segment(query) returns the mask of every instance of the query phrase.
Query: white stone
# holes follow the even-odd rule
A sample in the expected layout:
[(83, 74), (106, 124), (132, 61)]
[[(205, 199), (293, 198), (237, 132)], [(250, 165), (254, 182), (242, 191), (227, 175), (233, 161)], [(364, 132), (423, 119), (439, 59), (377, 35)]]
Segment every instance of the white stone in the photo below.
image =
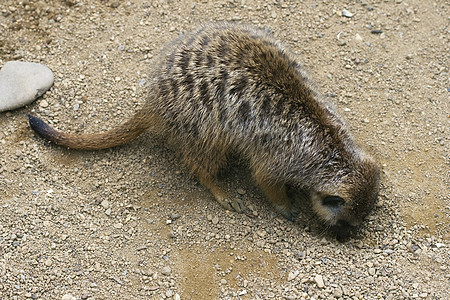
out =
[(354, 15), (352, 13), (345, 9), (342, 10), (342, 15), (348, 18), (350, 18)]
[(324, 288), (325, 284), (324, 286), (324, 283), (322, 275), (316, 275), (314, 278), (314, 280), (319, 288)]
[(288, 277), (288, 279), (286, 280), (291, 281), (294, 279), (298, 276), (300, 272), (297, 270), (293, 272), (289, 272)]
[(108, 209), (110, 205), (108, 200), (103, 200), (101, 203), (101, 205), (104, 207), (102, 208)]
[(171, 273), (171, 268), (168, 266), (166, 266), (161, 269), (161, 274), (166, 275), (164, 276), (169, 276)]
[(54, 76), (51, 70), (47, 67), (39, 63), (35, 63), (16, 61), (8, 61), (0, 71), (0, 112), (11, 110), (24, 106), (32, 102), (46, 92), (51, 86), (54, 80)]
[(343, 292), (341, 288), (339, 287), (337, 287), (334, 291), (334, 296), (337, 298), (339, 298), (343, 296)]
[(42, 100), (39, 105), (43, 108), (47, 108), (49, 104), (48, 103), (46, 100)]
[(62, 300), (76, 300), (76, 297), (72, 296), (74, 295), (69, 294), (65, 294), (62, 298)]

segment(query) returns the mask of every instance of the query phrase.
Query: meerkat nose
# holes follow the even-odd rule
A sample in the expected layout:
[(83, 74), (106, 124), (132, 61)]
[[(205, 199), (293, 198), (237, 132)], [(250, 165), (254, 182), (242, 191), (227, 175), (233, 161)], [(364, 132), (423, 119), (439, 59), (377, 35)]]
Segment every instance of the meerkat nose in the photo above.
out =
[(348, 239), (350, 235), (352, 230), (354, 227), (352, 226), (347, 222), (343, 220), (339, 220), (336, 225), (335, 224), (332, 228), (332, 233), (333, 231), (336, 236), (336, 239), (341, 242), (343, 242), (347, 239)]

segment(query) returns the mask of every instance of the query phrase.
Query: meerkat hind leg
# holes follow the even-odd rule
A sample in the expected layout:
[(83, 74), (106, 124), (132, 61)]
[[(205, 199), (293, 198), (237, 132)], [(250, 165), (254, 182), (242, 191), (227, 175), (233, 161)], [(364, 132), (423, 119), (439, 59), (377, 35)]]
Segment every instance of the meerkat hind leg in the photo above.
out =
[[(240, 213), (242, 213), (245, 209), (241, 199), (236, 198), (230, 198), (228, 194), (223, 189), (219, 187), (215, 181), (216, 175), (219, 170), (226, 162), (226, 152), (222, 151), (215, 151), (213, 156), (203, 155), (200, 160), (197, 152), (193, 155), (185, 155), (185, 162), (197, 176), (201, 184), (210, 190), (217, 202), (223, 207), (228, 210), (233, 210)], [(193, 156), (196, 159), (189, 159)]]
[(202, 185), (209, 189), (212, 194), (217, 202), (223, 207), (228, 210), (234, 210), (237, 212), (242, 213), (245, 209), (244, 205), (240, 199), (236, 198), (231, 199), (228, 194), (224, 191), (214, 182), (209, 175), (199, 170), (196, 173), (198, 178)]
[(286, 185), (282, 182), (269, 180), (262, 176), (254, 175), (255, 179), (258, 184), (261, 188), (266, 196), (272, 203), (277, 211), (289, 220), (294, 221), (298, 217), (298, 212), (293, 206), (291, 201), (288, 197), (286, 191)]

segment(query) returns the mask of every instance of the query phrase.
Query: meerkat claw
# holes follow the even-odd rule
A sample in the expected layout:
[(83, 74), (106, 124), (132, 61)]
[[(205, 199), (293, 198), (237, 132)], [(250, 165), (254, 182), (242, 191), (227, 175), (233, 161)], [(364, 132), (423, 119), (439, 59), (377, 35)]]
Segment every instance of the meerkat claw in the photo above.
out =
[(298, 216), (298, 210), (293, 209), (278, 205), (275, 205), (275, 209), (284, 217), (290, 221), (295, 222)]
[(233, 201), (231, 201), (231, 205), (235, 211), (239, 213), (243, 213), (245, 211), (245, 207), (242, 200), (235, 197)]

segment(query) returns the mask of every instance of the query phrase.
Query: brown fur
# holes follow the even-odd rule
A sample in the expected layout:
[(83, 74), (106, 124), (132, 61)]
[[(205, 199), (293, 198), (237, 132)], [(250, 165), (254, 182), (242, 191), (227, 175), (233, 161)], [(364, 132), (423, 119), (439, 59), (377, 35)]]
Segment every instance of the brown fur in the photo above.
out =
[(184, 161), (212, 193), (217, 201), (226, 208), (240, 211), (244, 208), (239, 201), (233, 200), (215, 183), (215, 175), (225, 165), (229, 152), (236, 152), (249, 161), (255, 180), (280, 213), (291, 219), (296, 215), (291, 201), (286, 194), (286, 185), (290, 185), (307, 192), (311, 199), (314, 212), (327, 224), (336, 228), (339, 235), (345, 235), (349, 226), (358, 224), (370, 211), (377, 198), (379, 179), (379, 170), (374, 160), (355, 145), (343, 122), (316, 91), (295, 58), (265, 32), (249, 27), (226, 24), (211, 25), (205, 26), (178, 38), (164, 49), (152, 71), (148, 99), (142, 110), (122, 125), (105, 133), (85, 135), (73, 135), (55, 131), (39, 119), (30, 116), (30, 125), (37, 133), (62, 146), (79, 149), (102, 149), (122, 144), (129, 141), (151, 126), (156, 126), (168, 137), (178, 145)]

